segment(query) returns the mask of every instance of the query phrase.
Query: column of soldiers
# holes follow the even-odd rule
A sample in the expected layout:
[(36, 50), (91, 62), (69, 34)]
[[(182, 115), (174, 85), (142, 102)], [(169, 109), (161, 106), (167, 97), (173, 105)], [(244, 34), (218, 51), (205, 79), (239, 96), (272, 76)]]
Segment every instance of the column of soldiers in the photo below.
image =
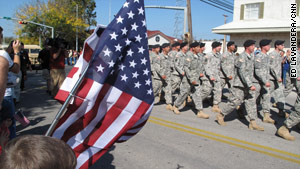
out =
[[(277, 134), (287, 140), (296, 140), (289, 132), (291, 128), (300, 122), (300, 76), (296, 79), (287, 84), (288, 91), (283, 87), (281, 74), (282, 70), (281, 65), (282, 59), (280, 53), (284, 47), (284, 41), (279, 40), (275, 41), (275, 50), (269, 54), (271, 40), (264, 39), (259, 42), (261, 52), (254, 56), (255, 40), (246, 40), (244, 43), (244, 50), (240, 55), (235, 56), (236, 46), (233, 41), (227, 42), (227, 51), (222, 54), (220, 52), (222, 44), (219, 42), (212, 42), (212, 51), (206, 54), (204, 52), (206, 43), (194, 42), (189, 45), (185, 42), (181, 43), (176, 42), (173, 44), (165, 43), (160, 47), (159, 45), (149, 46), (154, 96), (161, 99), (163, 96), (167, 104), (166, 109), (172, 111), (176, 114), (180, 114), (179, 110), (186, 105), (189, 97), (190, 97), (197, 112), (196, 114), (198, 118), (208, 119), (209, 115), (203, 111), (203, 101), (210, 101), (212, 105), (212, 111), (217, 113), (216, 118), (217, 123), (222, 126), (226, 125), (224, 117), (238, 109), (238, 116), (245, 118), (243, 113), (247, 114), (249, 121), (249, 129), (254, 130), (263, 131), (264, 127), (257, 125), (257, 114), (260, 113), (263, 117), (263, 122), (268, 123), (275, 124), (275, 120), (270, 117), (271, 97), (275, 99), (275, 104), (279, 111), (278, 116), (286, 118), (284, 125), (278, 129)], [(294, 85), (298, 95), (295, 105), (295, 110), (290, 115), (284, 111), (285, 98), (292, 90)], [(224, 105), (222, 109), (219, 107), (225, 85), (230, 93), (227, 97), (228, 102)], [(298, 43), (297, 68), (300, 75), (300, 43)], [(262, 108), (258, 113), (258, 106)]]

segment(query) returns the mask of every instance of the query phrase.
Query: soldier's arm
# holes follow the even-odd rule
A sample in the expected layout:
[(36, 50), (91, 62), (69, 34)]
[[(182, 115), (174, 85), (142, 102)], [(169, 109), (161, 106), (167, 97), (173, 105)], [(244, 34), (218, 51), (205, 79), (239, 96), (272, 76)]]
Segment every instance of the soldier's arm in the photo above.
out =
[(270, 56), (270, 73), (273, 78), (274, 76), (274, 80), (275, 78), (278, 82), (279, 79), (276, 73), (276, 69), (275, 71), (276, 67), (274, 64), (275, 64), (275, 56), (272, 56), (272, 53)]
[(227, 78), (228, 77), (230, 76), (233, 77), (233, 75), (230, 70), (230, 65), (234, 63), (229, 63), (229, 58), (225, 56), (227, 55), (225, 54), (223, 54), (221, 60), (221, 69)]
[(254, 66), (255, 64), (255, 74), (258, 79), (256, 79), (265, 85), (268, 82), (264, 74), (265, 72), (263, 71), (267, 71), (264, 68), (264, 66), (267, 66), (263, 64), (265, 63), (261, 63), (264, 61), (258, 56), (260, 55), (257, 55), (255, 61)]
[(214, 77), (213, 66), (212, 60), (211, 57), (208, 57), (207, 60), (207, 64), (205, 66), (205, 70), (206, 74), (209, 78), (213, 78)]
[(175, 61), (174, 66), (177, 72), (182, 75), (183, 74), (184, 74), (183, 66), (184, 60), (185, 59), (181, 56), (179, 56)]
[(252, 83), (251, 76), (250, 78), (249, 73), (250, 73), (252, 72), (247, 72), (246, 69), (245, 58), (241, 57), (238, 60), (236, 65), (237, 69), (238, 72), (241, 78), (241, 81), (245, 84), (246, 84), (249, 89), (253, 84)]

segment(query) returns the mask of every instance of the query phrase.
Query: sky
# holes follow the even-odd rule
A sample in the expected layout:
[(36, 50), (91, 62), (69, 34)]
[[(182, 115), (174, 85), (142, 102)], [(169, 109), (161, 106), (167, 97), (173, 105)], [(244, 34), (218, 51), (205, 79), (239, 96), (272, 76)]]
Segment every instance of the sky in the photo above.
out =
[[(224, 35), (213, 34), (211, 29), (224, 24), (224, 14), (228, 15), (227, 19), (227, 23), (232, 22), (233, 14), (227, 12), (209, 5), (199, 0), (191, 0), (192, 23), (193, 35), (196, 40), (205, 39), (223, 39)], [(173, 10), (160, 9), (152, 8), (146, 8), (145, 11), (147, 26), (148, 30), (159, 30), (165, 34), (170, 36), (174, 36), (175, 19), (177, 11)], [(109, 22), (109, 9), (111, 9), (111, 16), (110, 20), (112, 20), (114, 15), (119, 11), (125, 1), (126, 0), (95, 0), (96, 4), (96, 8), (95, 10), (97, 15), (96, 20), (98, 24), (107, 25)], [(32, 0), (0, 0), (1, 7), (0, 8), (0, 17), (8, 16), (9, 17), (13, 17), (16, 10), (21, 7), (26, 3), (32, 2)], [(6, 37), (15, 36), (15, 27), (19, 26), (17, 22), (10, 20), (0, 19), (0, 25), (4, 30), (4, 36)], [(146, 6), (176, 6), (176, 0), (144, 0)], [(182, 22), (179, 27), (181, 33), (183, 33), (183, 21)], [(179, 14), (183, 20), (183, 18), (183, 11), (179, 11)], [(226, 0), (233, 3), (234, 0)], [(183, 1), (183, 5), (185, 5), (185, 0), (180, 0)]]

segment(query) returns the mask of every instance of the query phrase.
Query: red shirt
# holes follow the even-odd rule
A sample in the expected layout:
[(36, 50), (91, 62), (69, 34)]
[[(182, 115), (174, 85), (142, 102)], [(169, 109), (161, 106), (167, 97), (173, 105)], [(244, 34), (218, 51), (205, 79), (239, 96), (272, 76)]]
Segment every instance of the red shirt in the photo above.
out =
[(51, 55), (50, 62), (50, 69), (64, 69), (65, 67), (65, 50), (61, 50), (60, 55), (57, 57), (59, 58), (53, 59), (53, 54), (56, 53), (52, 50), (50, 50), (50, 57)]

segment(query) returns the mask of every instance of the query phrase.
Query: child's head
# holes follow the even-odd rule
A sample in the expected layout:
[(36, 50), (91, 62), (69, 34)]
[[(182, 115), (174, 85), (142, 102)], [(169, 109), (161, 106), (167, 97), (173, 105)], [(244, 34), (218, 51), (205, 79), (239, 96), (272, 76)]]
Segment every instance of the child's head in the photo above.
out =
[(2, 153), (0, 156), (0, 169), (75, 169), (77, 163), (75, 155), (72, 149), (64, 142), (55, 138), (39, 135), (25, 135), (16, 138), (8, 142), (8, 143), (4, 148)]

